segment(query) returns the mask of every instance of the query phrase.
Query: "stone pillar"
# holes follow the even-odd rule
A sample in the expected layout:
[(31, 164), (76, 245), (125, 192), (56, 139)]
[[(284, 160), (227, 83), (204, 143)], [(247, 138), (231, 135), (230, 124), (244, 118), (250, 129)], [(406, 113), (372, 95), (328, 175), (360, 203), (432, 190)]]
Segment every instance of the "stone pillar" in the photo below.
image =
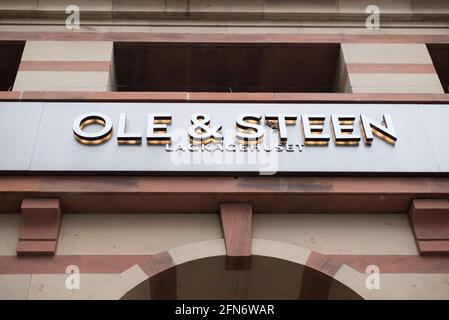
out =
[(111, 91), (114, 89), (113, 54), (113, 42), (109, 41), (27, 41), (24, 50), (16, 79), (14, 84), (13, 91), (103, 91)]
[(365, 93), (399, 93), (436, 94), (445, 93), (434, 67), (429, 53), (425, 44), (406, 44), (384, 43), (343, 43), (341, 46), (341, 62), (346, 67), (341, 71), (340, 92)]

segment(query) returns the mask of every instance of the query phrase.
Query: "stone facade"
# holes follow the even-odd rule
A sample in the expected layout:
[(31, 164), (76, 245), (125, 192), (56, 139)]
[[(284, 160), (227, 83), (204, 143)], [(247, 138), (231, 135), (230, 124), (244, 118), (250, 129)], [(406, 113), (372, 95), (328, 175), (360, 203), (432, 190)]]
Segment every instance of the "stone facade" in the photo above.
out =
[[(260, 180), (269, 187), (248, 191), (237, 182), (212, 178), (210, 183), (194, 177), (175, 181), (168, 177), (98, 181), (61, 177), (54, 178), (0, 177), (0, 266), (0, 299), (174, 299), (234, 298), (335, 299), (449, 299), (449, 237), (438, 244), (437, 256), (423, 256), (417, 246), (413, 224), (407, 214), (414, 198), (437, 198), (446, 202), (449, 197), (449, 179), (444, 177), (396, 179), (357, 178), (318, 180), (274, 178), (270, 181)], [(428, 50), (427, 44), (449, 44), (449, 4), (447, 0), (398, 0), (364, 1), (341, 0), (299, 1), (253, 0), (235, 1), (175, 0), (163, 1), (77, 0), (81, 13), (81, 27), (75, 30), (66, 30), (64, 9), (74, 1), (38, 0), (3, 0), (0, 4), (0, 41), (25, 41), (25, 46), (15, 81), (11, 92), (0, 92), (0, 101), (150, 101), (339, 102), (379, 102), (440, 103), (449, 101)], [(114, 65), (114, 45), (116, 41), (163, 43), (179, 42), (280, 43), (338, 43), (340, 47), (334, 93), (294, 93), (264, 92), (260, 93), (172, 92), (117, 92)], [(265, 212), (252, 211), (251, 238), (251, 270), (230, 270), (219, 208), (219, 203), (256, 201), (273, 192), (285, 192), (284, 184), (294, 186), (286, 192), (297, 192), (308, 204), (325, 201), (331, 205), (308, 210), (301, 204), (289, 204), (277, 211), (272, 204)], [(61, 201), (62, 215), (54, 256), (35, 255), (23, 258), (17, 255), (23, 219), (20, 214), (23, 198), (56, 198)], [(141, 197), (159, 195), (161, 185), (172, 201), (167, 212), (146, 212), (147, 205)], [(381, 29), (365, 29), (366, 7), (374, 1), (380, 8)], [(72, 291), (66, 288), (67, 266), (79, 266), (81, 273), (81, 289)], [(131, 210), (113, 210), (103, 200), (118, 194), (134, 205)], [(368, 266), (378, 266), (380, 273), (380, 290), (367, 290)], [(194, 189), (198, 192), (188, 214), (175, 205), (186, 200), (182, 194)], [(315, 289), (309, 281), (315, 271), (321, 275), (316, 278), (324, 290)], [(311, 191), (300, 186), (311, 184), (322, 188)], [(442, 206), (443, 221), (448, 213)]]

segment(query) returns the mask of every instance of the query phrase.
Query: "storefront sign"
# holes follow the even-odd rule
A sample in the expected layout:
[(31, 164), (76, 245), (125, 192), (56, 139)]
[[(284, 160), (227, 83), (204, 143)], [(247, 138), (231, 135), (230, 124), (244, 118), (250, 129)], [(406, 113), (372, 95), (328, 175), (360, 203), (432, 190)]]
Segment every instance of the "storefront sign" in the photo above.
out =
[[(287, 125), (295, 125), (298, 116), (294, 114), (271, 113), (263, 115), (255, 113), (240, 114), (235, 121), (235, 142), (243, 145), (262, 144), (266, 129), (262, 125), (263, 118), (267, 125), (278, 133), (280, 145), (287, 144), (288, 140)], [(97, 112), (92, 112), (80, 116), (75, 119), (73, 126), (74, 135), (76, 140), (83, 144), (100, 144), (106, 142), (112, 137), (113, 121), (108, 115)], [(189, 143), (194, 144), (223, 144), (222, 125), (211, 127), (209, 114), (201, 112), (191, 116), (191, 124), (188, 129)], [(361, 134), (354, 133), (356, 117), (354, 114), (331, 114), (329, 118), (335, 143), (341, 145), (357, 145), (361, 139)], [(301, 114), (303, 142), (309, 145), (327, 145), (331, 139), (330, 134), (324, 133), (326, 124), (326, 115), (320, 114)], [(172, 144), (172, 135), (168, 133), (168, 125), (172, 123), (173, 114), (166, 113), (148, 114), (146, 141), (150, 145), (155, 145), (165, 144), (167, 147)], [(395, 144), (397, 138), (390, 114), (383, 114), (383, 124), (379, 124), (364, 114), (360, 114), (360, 126), (366, 144), (371, 144), (373, 140), (373, 133), (390, 143)], [(127, 120), (127, 113), (120, 113), (117, 140), (118, 144), (132, 144), (136, 145), (142, 143), (142, 134), (126, 132)], [(98, 124), (103, 127), (95, 132), (88, 132), (83, 129), (90, 124)], [(300, 134), (299, 129), (295, 134)]]
[(449, 137), (449, 107), (433, 105), (335, 104), (248, 104), (152, 103), (9, 103), (0, 103), (0, 146), (3, 154), (0, 160), (0, 170), (4, 172), (54, 173), (167, 174), (294, 174), (362, 174), (440, 174), (449, 172), (449, 152), (444, 137)]

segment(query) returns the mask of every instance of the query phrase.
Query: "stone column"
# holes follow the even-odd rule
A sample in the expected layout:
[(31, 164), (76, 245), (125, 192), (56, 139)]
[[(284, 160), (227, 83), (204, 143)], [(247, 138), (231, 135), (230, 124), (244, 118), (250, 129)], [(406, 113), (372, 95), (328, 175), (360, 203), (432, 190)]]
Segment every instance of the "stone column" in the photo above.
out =
[(344, 92), (361, 93), (401, 93), (434, 94), (445, 93), (434, 67), (429, 53), (425, 44), (411, 43), (400, 44), (392, 43), (342, 43), (341, 48), (341, 63), (345, 65), (340, 82), (340, 91)]
[(111, 91), (114, 89), (113, 54), (113, 41), (27, 41), (24, 50), (16, 79), (14, 84), (13, 91), (103, 91)]

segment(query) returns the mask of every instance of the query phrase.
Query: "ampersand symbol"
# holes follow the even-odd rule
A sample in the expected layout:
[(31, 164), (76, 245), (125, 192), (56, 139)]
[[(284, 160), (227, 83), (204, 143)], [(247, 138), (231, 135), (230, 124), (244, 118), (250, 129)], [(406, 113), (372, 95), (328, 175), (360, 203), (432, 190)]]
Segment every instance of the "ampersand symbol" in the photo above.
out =
[(191, 122), (192, 124), (189, 128), (189, 136), (192, 143), (196, 143), (207, 144), (211, 142), (218, 142), (223, 140), (223, 136), (220, 132), (222, 128), (221, 124), (210, 128), (210, 116), (205, 113), (197, 113), (191, 116)]

